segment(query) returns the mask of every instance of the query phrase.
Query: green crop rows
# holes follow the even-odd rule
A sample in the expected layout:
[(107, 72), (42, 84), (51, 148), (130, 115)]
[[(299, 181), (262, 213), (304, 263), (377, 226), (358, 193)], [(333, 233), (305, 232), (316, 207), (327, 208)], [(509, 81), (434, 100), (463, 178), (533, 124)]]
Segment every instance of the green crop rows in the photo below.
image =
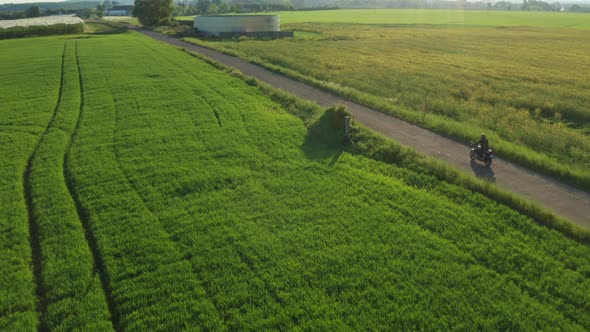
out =
[(290, 113), (305, 111), (279, 105), (257, 88), (183, 52), (134, 33), (76, 39), (44, 38), (2, 41), (0, 57), (1, 80), (14, 83), (0, 86), (3, 102), (0, 106), (1, 169), (0, 254), (0, 330), (33, 330), (38, 326), (52, 330), (116, 330), (135, 331), (300, 329), (304, 330), (383, 329), (457, 329), (586, 330), (590, 328), (590, 245), (577, 242), (479, 194), (440, 180), (415, 166), (387, 164), (350, 152), (331, 123), (332, 111), (310, 117), (306, 123)]
[[(590, 23), (590, 16), (560, 13), (538, 13), (379, 10), (374, 11), (336, 11), (282, 14), (281, 22), (300, 22), (283, 24), (284, 29), (295, 31), (296, 38), (271, 41), (241, 40), (212, 41), (193, 39), (188, 40), (235, 55), (313, 84), (465, 142), (476, 139), (481, 132), (486, 132), (499, 155), (586, 189), (590, 188), (590, 113), (588, 106), (590, 99), (588, 79), (590, 75), (590, 39), (587, 27), (576, 23), (580, 17)], [(423, 111), (425, 98), (427, 102), (426, 116)], [(508, 28), (518, 22), (522, 26)], [(464, 20), (455, 17), (464, 14)]]

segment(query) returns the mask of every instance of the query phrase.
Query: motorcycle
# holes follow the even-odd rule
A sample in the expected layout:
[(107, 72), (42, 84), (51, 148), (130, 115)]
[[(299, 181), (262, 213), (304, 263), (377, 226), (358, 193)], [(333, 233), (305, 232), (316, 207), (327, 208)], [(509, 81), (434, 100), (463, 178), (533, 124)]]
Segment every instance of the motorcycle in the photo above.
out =
[[(477, 144), (477, 147), (472, 148), (470, 152), (470, 157), (472, 161), (477, 160), (482, 161), (485, 165), (489, 167), (492, 163), (494, 156), (493, 150), (490, 148), (486, 151), (482, 151), (482, 147), (481, 144)], [(471, 144), (472, 147), (475, 144)]]

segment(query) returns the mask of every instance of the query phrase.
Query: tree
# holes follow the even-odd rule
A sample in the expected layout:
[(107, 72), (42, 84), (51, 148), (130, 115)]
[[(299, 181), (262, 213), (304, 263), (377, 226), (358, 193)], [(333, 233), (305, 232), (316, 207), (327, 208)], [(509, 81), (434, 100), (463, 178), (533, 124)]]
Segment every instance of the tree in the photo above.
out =
[(197, 6), (202, 14), (204, 14), (206, 13), (208, 8), (211, 3), (211, 1), (209, 0), (198, 0), (197, 5)]
[(26, 18), (27, 17), (29, 18), (40, 17), (40, 8), (37, 6), (33, 6), (29, 8), (25, 11)]
[(173, 16), (183, 16), (187, 15), (187, 7), (186, 3), (182, 2), (177, 2), (174, 7), (174, 8)]
[(197, 15), (202, 13), (200, 10), (196, 1), (193, 1), (189, 2), (186, 8), (184, 15)]
[(213, 14), (217, 13), (219, 9), (217, 5), (215, 3), (211, 3), (207, 9), (207, 14)]
[(97, 4), (96, 11), (96, 15), (100, 18), (102, 18), (104, 15), (104, 11), (105, 9), (103, 5), (99, 4), (98, 6)]
[(94, 9), (88, 8), (81, 8), (83, 9), (76, 10), (76, 16), (81, 18), (83, 19), (87, 19), (91, 17), (94, 13)]
[(240, 12), (244, 9), (243, 8), (242, 4), (238, 3), (235, 3), (231, 5), (232, 9), (232, 11), (239, 13)]
[(227, 3), (224, 2), (220, 7), (219, 10), (220, 13), (227, 13), (231, 12), (231, 6)]
[(171, 17), (173, 12), (173, 7), (172, 0), (135, 0), (134, 7), (133, 15), (138, 18), (140, 23), (147, 26), (151, 26), (167, 24), (171, 21)]
[(583, 7), (579, 5), (574, 5), (569, 8), (570, 13), (571, 12), (584, 13), (590, 13), (590, 7)]
[(288, 0), (284, 0), (282, 4), (283, 6), (283, 10), (293, 11), (294, 9), (294, 7), (292, 3)]

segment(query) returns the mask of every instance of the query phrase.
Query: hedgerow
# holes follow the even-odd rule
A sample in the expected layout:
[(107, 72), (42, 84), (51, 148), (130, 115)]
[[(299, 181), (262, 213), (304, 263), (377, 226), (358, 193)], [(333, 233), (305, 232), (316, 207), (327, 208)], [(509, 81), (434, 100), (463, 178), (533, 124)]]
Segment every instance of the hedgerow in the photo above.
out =
[(76, 34), (84, 32), (84, 23), (79, 23), (75, 24), (56, 24), (50, 25), (28, 26), (18, 26), (6, 28), (0, 28), (0, 39), (17, 38), (27, 37), (34, 36), (42, 36), (66, 34)]

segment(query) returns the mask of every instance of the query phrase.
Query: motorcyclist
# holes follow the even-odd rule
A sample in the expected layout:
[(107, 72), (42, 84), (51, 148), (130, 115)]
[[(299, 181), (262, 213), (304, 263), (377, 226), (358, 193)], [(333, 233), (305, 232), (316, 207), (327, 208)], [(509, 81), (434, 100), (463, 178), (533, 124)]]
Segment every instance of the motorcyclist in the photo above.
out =
[(480, 140), (474, 143), (473, 145), (482, 147), (478, 150), (478, 154), (481, 156), (483, 156), (484, 152), (487, 152), (489, 148), (489, 143), (484, 133), (482, 133), (480, 137)]

